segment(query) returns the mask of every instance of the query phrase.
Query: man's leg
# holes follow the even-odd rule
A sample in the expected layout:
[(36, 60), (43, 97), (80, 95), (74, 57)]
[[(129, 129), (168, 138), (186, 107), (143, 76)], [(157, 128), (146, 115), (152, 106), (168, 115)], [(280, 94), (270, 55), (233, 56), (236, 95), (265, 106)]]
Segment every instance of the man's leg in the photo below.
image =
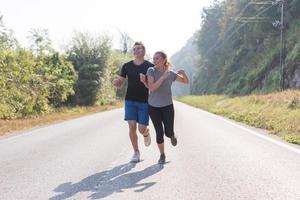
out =
[(147, 128), (147, 126), (139, 124), (139, 131), (143, 136), (145, 146), (150, 146), (151, 142), (151, 137), (149, 132), (149, 128)]
[(136, 121), (132, 120), (128, 120), (129, 130), (129, 135), (131, 142), (133, 148), (135, 152), (138, 151), (139, 151), (138, 146), (138, 140), (136, 130), (137, 128)]
[(137, 115), (138, 128), (139, 132), (144, 136), (147, 136), (149, 133), (149, 129), (147, 127), (149, 123), (149, 111), (148, 104), (146, 103), (137, 103), (138, 107), (138, 117)]
[(140, 161), (140, 155), (138, 147), (138, 140), (136, 130), (137, 132), (137, 108), (135, 104), (135, 102), (129, 101), (125, 101), (125, 119), (128, 123), (129, 131), (129, 135), (130, 139), (134, 152), (134, 153), (130, 161), (135, 163)]
[(140, 124), (138, 124), (138, 129), (140, 133), (144, 136), (147, 136), (149, 133), (149, 128), (148, 130), (147, 126)]

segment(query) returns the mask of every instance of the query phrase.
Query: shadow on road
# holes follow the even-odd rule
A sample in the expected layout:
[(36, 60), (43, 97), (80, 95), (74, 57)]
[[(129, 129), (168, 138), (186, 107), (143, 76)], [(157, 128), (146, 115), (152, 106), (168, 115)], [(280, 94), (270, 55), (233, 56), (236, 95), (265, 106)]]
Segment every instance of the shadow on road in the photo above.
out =
[(154, 185), (157, 182), (138, 183), (142, 180), (148, 177), (153, 175), (163, 169), (163, 166), (156, 164), (146, 168), (144, 170), (130, 173), (126, 173), (137, 165), (133, 163), (127, 163), (113, 168), (113, 169), (94, 174), (84, 179), (77, 183), (66, 182), (60, 185), (54, 189), (55, 192), (60, 193), (55, 196), (50, 198), (49, 200), (60, 200), (68, 198), (73, 196), (78, 193), (83, 192), (87, 192), (92, 193), (88, 198), (94, 199), (98, 199), (106, 197), (113, 194), (115, 192), (122, 192), (123, 189), (136, 188), (134, 192), (141, 192), (150, 187)]

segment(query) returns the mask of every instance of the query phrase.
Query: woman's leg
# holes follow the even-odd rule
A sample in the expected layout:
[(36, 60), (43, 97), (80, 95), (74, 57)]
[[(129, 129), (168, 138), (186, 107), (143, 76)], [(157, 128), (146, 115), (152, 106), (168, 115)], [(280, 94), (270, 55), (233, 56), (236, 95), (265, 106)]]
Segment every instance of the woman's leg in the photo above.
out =
[(162, 111), (161, 113), (160, 108), (156, 108), (156, 107), (149, 106), (149, 114), (152, 122), (155, 129), (156, 135), (156, 140), (157, 144), (160, 144), (164, 142), (164, 132), (162, 122)]
[(161, 144), (157, 144), (160, 152), (162, 154), (166, 153), (164, 151), (164, 143), (159, 143)]
[(150, 117), (155, 129), (156, 133), (156, 139), (157, 143), (160, 153), (160, 157), (158, 161), (159, 164), (161, 164), (165, 163), (164, 143), (164, 132), (162, 122), (162, 112), (161, 108), (157, 108), (149, 106), (149, 113)]
[(177, 144), (177, 139), (174, 133), (174, 108), (172, 103), (171, 105), (164, 107), (163, 118), (163, 122), (165, 130), (165, 135), (171, 139), (171, 144), (174, 146), (178, 145)]
[(171, 105), (164, 107), (163, 106), (163, 111), (162, 118), (165, 130), (165, 134), (168, 138), (172, 138), (170, 137), (174, 136), (174, 108), (172, 103)]

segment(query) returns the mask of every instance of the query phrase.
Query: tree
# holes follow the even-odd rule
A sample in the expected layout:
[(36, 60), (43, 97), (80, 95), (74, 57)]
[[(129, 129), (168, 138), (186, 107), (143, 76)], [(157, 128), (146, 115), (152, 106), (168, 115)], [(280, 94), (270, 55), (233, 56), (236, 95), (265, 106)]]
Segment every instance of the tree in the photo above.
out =
[(128, 33), (119, 31), (121, 38), (120, 37), (121, 51), (124, 53), (122, 54), (126, 54), (132, 51), (130, 51), (130, 50), (134, 43), (133, 39), (130, 37)]
[(56, 52), (55, 54), (49, 55), (43, 57), (43, 67), (39, 70), (44, 78), (45, 83), (49, 92), (48, 99), (51, 106), (57, 107), (62, 106), (70, 95), (74, 95), (75, 92), (74, 89), (75, 82), (77, 81), (77, 75), (71, 63), (72, 62), (67, 61), (66, 57)]
[(76, 85), (75, 96), (75, 103), (81, 105), (94, 105), (98, 99), (98, 94), (101, 87), (101, 77), (105, 69), (108, 65), (108, 62), (111, 55), (111, 41), (109, 37), (105, 36), (92, 36), (88, 33), (79, 32), (75, 32), (67, 51), (68, 58), (72, 63), (74, 67), (78, 74), (78, 80)]
[(51, 40), (49, 36), (49, 32), (47, 29), (39, 28), (35, 28), (30, 30), (28, 38), (30, 41), (30, 47), (36, 55), (39, 55), (43, 53), (49, 53), (53, 52), (52, 44)]
[(7, 28), (4, 24), (3, 20), (3, 16), (0, 15), (0, 50), (2, 50), (6, 48), (15, 48), (19, 46), (18, 42), (14, 36), (13, 35), (13, 31)]

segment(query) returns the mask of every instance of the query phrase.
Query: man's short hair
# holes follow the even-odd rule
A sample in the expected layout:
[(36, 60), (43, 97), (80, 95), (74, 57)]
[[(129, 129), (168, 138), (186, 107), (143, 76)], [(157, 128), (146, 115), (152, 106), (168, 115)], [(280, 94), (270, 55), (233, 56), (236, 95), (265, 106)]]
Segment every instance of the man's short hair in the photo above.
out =
[(140, 41), (138, 41), (134, 43), (133, 47), (137, 45), (141, 45), (145, 51), (145, 47), (144, 44)]

